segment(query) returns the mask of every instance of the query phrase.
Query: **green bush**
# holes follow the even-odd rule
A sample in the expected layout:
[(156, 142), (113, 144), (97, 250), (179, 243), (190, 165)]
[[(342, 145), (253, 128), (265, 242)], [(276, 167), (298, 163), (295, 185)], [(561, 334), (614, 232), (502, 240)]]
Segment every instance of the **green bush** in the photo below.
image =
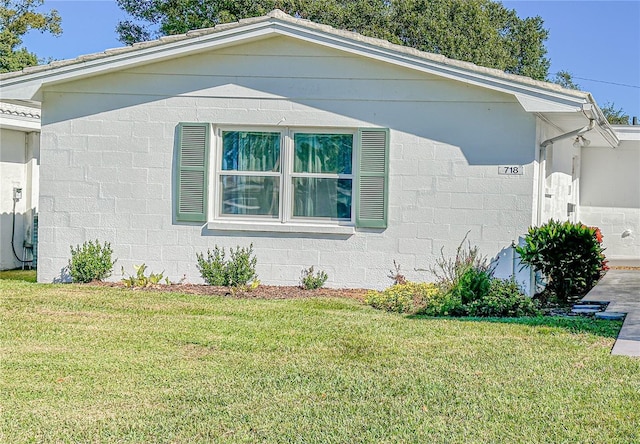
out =
[(419, 298), (415, 313), (418, 314), (430, 316), (454, 316), (461, 313), (461, 305), (459, 300), (450, 293), (442, 291), (437, 284), (426, 284), (430, 286), (430, 290), (426, 297)]
[(458, 247), (454, 258), (446, 258), (441, 249), (441, 256), (436, 262), (436, 266), (431, 268), (431, 272), (436, 276), (440, 288), (446, 295), (446, 305), (448, 314), (456, 316), (467, 316), (467, 305), (476, 300), (481, 299), (487, 295), (493, 278), (493, 270), (486, 257), (481, 255), (477, 246), (472, 246), (467, 240), (467, 233)]
[(545, 292), (550, 293), (558, 302), (565, 303), (584, 295), (595, 285), (602, 275), (606, 263), (601, 244), (598, 238), (599, 230), (579, 223), (563, 222), (552, 220), (546, 224), (539, 227), (530, 227), (523, 246), (516, 247), (521, 263), (531, 266), (535, 270), (541, 272), (546, 280)]
[(207, 249), (207, 258), (205, 259), (202, 253), (196, 253), (198, 265), (197, 266), (201, 274), (201, 276), (207, 284), (214, 286), (227, 286), (227, 279), (225, 253), (224, 249), (221, 249), (216, 245), (212, 251)]
[(300, 283), (300, 287), (306, 290), (310, 290), (322, 288), (328, 278), (327, 273), (323, 271), (319, 271), (314, 274), (314, 267), (312, 266), (307, 269), (303, 269), (301, 274)]
[(467, 233), (458, 247), (454, 258), (446, 258), (442, 250), (440, 257), (436, 262), (436, 266), (429, 269), (436, 277), (440, 286), (444, 291), (453, 293), (458, 295), (464, 303), (474, 299), (476, 295), (486, 293), (488, 286), (487, 281), (491, 279), (493, 270), (487, 261), (486, 257), (480, 255), (479, 250), (477, 246), (471, 246), (470, 241), (465, 244), (468, 233)]
[(412, 312), (414, 308), (413, 303), (413, 289), (408, 286), (412, 284), (400, 284), (388, 288), (381, 292), (372, 290), (367, 293), (365, 297), (365, 303), (375, 308), (391, 312), (404, 313), (408, 313)]
[(382, 291), (369, 291), (365, 298), (365, 303), (375, 308), (392, 312), (416, 314), (442, 315), (447, 311), (446, 306), (443, 300), (443, 295), (437, 285), (432, 283), (425, 283), (405, 282), (407, 283), (394, 285)]
[(465, 310), (469, 316), (486, 317), (509, 317), (538, 316), (540, 312), (535, 301), (525, 295), (518, 284), (513, 279), (505, 280), (494, 278), (491, 281), (489, 290), (487, 294), (481, 298), (473, 301), (466, 306)]
[(210, 285), (219, 286), (237, 287), (246, 285), (257, 278), (255, 268), (257, 263), (257, 259), (253, 254), (253, 246), (252, 244), (247, 248), (242, 248), (238, 246), (236, 249), (230, 248), (229, 260), (227, 260), (224, 248), (220, 249), (216, 244), (213, 251), (208, 250), (206, 259), (202, 253), (197, 253), (197, 267), (206, 283)]
[(465, 270), (459, 278), (452, 285), (449, 291), (453, 298), (460, 301), (460, 305), (466, 305), (483, 298), (489, 294), (490, 289), (493, 278), (491, 270), (481, 267), (470, 267)]
[[(437, 284), (408, 282), (404, 284), (394, 285), (382, 291), (369, 291), (365, 298), (365, 303), (375, 308), (391, 312), (426, 315), (431, 316), (466, 316), (489, 317), (508, 317), (535, 316), (540, 313), (535, 302), (524, 295), (518, 284), (514, 281), (489, 278), (489, 287), (486, 292), (465, 304), (461, 303), (460, 294), (450, 291), (443, 291)], [(481, 277), (483, 285), (486, 277)]]
[(97, 280), (102, 280), (110, 276), (116, 260), (112, 260), (112, 250), (110, 244), (106, 241), (103, 246), (96, 239), (95, 243), (92, 241), (84, 242), (82, 246), (70, 247), (71, 251), (71, 258), (68, 263), (68, 271), (73, 282), (85, 283)]
[(257, 258), (253, 254), (253, 246), (251, 243), (248, 248), (240, 248), (238, 245), (236, 249), (230, 248), (230, 259), (227, 263), (227, 267), (226, 268), (228, 285), (233, 287), (242, 285), (246, 285), (257, 278), (255, 268), (257, 264)]

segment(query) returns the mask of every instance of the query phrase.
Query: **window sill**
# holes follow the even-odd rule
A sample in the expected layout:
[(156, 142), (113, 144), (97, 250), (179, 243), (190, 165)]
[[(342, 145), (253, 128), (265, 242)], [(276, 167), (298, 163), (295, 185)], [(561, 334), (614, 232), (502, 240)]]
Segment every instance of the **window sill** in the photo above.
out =
[(218, 231), (239, 231), (262, 232), (302, 233), (318, 234), (351, 235), (355, 234), (355, 226), (331, 225), (295, 223), (265, 222), (216, 221), (207, 223), (207, 229)]

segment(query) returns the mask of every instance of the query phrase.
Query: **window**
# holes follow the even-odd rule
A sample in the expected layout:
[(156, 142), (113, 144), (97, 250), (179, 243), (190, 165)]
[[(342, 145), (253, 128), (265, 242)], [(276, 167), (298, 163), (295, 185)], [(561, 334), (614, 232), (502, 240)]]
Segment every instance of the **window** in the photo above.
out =
[(329, 134), (295, 133), (293, 139), (294, 148), (293, 153), (294, 159), (292, 177), (293, 201), (293, 217), (308, 218), (326, 218), (336, 220), (352, 220), (353, 177), (352, 173), (353, 155), (353, 134)]
[[(388, 156), (388, 129), (338, 130), (309, 130), (296, 128), (240, 129), (187, 123), (179, 125), (177, 131), (176, 222), (205, 222), (208, 216), (221, 223), (235, 221), (272, 222), (293, 226), (297, 224), (352, 225), (363, 227), (386, 228)], [(209, 161), (209, 151), (214, 154)], [(210, 167), (212, 174), (205, 174)], [(210, 185), (207, 176), (213, 181)]]
[(281, 135), (277, 132), (263, 132), (223, 131), (221, 138), (221, 166), (219, 175), (220, 195), (220, 216), (233, 215), (258, 216), (269, 218), (279, 218), (281, 155)]

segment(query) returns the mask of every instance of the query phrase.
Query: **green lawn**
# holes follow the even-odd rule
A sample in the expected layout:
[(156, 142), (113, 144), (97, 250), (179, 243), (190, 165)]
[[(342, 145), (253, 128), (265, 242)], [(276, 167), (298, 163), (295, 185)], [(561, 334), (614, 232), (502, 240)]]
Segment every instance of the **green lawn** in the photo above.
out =
[(640, 443), (640, 359), (609, 355), (620, 322), (542, 319), (499, 321), (412, 318), (380, 312), (349, 299), (250, 300), (125, 290), (74, 285), (45, 285), (0, 279), (0, 394), (0, 441), (9, 443), (32, 442), (247, 442), (354, 443), (362, 442), (479, 443), (495, 442), (516, 443)]
[(18, 269), (12, 270), (0, 271), (0, 280), (18, 280), (35, 283), (36, 281), (36, 270), (25, 270)]

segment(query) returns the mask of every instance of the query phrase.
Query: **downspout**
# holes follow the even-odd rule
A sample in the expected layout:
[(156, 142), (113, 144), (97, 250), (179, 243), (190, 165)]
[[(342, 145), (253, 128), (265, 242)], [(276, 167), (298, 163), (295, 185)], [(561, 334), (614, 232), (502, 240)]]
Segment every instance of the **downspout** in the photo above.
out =
[(546, 173), (547, 147), (554, 144), (556, 142), (568, 138), (581, 135), (593, 129), (596, 123), (595, 119), (589, 119), (589, 123), (585, 127), (550, 138), (544, 141), (540, 145), (540, 154), (539, 152), (540, 164), (538, 182), (537, 223), (536, 225), (539, 226), (542, 224), (542, 213), (544, 198), (543, 191), (544, 193), (544, 185), (543, 185)]

